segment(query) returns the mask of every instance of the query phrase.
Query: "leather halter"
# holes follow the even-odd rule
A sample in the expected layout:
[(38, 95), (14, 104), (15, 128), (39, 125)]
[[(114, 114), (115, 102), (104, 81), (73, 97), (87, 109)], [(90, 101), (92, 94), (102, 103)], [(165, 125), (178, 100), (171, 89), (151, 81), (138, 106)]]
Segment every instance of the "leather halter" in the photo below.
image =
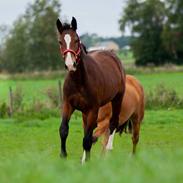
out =
[(79, 48), (75, 51), (71, 49), (67, 49), (63, 50), (62, 49), (60, 45), (60, 51), (63, 57), (64, 58), (67, 53), (70, 53), (74, 55), (76, 62), (79, 62), (80, 60), (81, 47), (81, 43), (79, 39), (78, 47)]

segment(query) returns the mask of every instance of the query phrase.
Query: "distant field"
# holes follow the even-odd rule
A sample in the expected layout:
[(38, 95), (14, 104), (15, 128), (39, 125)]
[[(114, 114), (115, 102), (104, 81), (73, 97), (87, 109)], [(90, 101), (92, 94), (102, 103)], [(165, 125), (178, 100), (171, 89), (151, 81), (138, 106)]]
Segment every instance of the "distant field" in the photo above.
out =
[(163, 73), (146, 74), (139, 74), (135, 75), (141, 82), (143, 85), (145, 89), (145, 91), (149, 91), (154, 89), (153, 88), (159, 84), (162, 84), (169, 88), (171, 88), (178, 92), (179, 95), (183, 96), (183, 72), (171, 73), (165, 73), (161, 72)]
[(131, 157), (131, 150), (132, 148), (130, 136), (125, 134), (120, 137), (116, 134), (114, 145), (114, 150), (105, 157), (101, 156), (100, 152), (100, 142), (97, 142), (92, 151), (92, 160), (82, 167), (80, 163), (80, 158), (82, 154), (82, 140), (83, 134), (81, 118), (74, 115), (71, 120), (70, 125), (70, 132), (68, 140), (68, 151), (69, 155), (66, 161), (59, 158), (59, 140), (58, 129), (60, 121), (58, 118), (50, 118), (46, 120), (42, 120), (34, 119), (30, 120), (8, 119), (0, 120), (0, 182), (4, 183), (36, 182), (42, 183), (57, 182), (62, 182), (66, 183), (73, 182), (103, 182), (110, 183), (114, 182), (143, 183), (152, 182), (181, 183), (183, 179), (182, 169), (183, 170), (183, 122), (183, 110), (161, 110), (157, 111), (146, 111), (145, 119), (142, 125), (140, 140), (138, 147), (136, 157)]
[[(178, 110), (158, 110), (146, 110), (137, 151), (136, 157), (131, 157), (132, 144), (130, 136), (125, 134), (120, 137), (116, 134), (114, 145), (114, 150), (105, 156), (101, 156), (101, 148), (100, 141), (93, 147), (91, 159), (85, 166), (81, 166), (80, 161), (82, 153), (82, 146), (83, 130), (81, 120), (81, 116), (76, 113), (72, 116), (70, 124), (70, 133), (68, 139), (68, 151), (69, 155), (66, 161), (59, 158), (59, 152), (60, 146), (58, 130), (60, 122), (60, 118), (53, 118), (52, 114), (41, 117), (26, 114), (10, 119), (0, 119), (0, 182), (4, 183), (9, 182), (17, 183), (24, 182), (28, 183), (37, 182), (41, 183), (60, 182), (68, 183), (71, 182), (103, 182), (110, 183), (115, 182), (134, 183), (163, 182), (170, 183), (174, 182), (178, 183), (182, 183), (183, 177), (182, 171), (183, 169), (183, 114), (183, 109)], [(34, 100), (48, 100), (45, 94), (46, 88), (57, 88), (59, 79), (63, 81), (63, 77), (54, 77), (54, 79), (18, 79), (14, 80), (10, 79), (0, 79), (0, 103), (8, 100), (8, 90), (10, 86), (15, 90), (17, 86), (21, 88), (24, 94), (24, 102), (29, 104)], [(169, 88), (175, 89), (179, 96), (183, 97), (183, 86), (182, 82), (183, 76), (183, 72), (161, 72), (159, 73), (135, 74), (145, 88), (145, 92), (152, 91), (160, 83)], [(45, 115), (45, 113), (40, 113), (40, 115)]]
[[(17, 86), (22, 88), (24, 95), (25, 102), (28, 103), (36, 99), (44, 100), (46, 99), (45, 90), (48, 88), (53, 87), (57, 88), (58, 86), (58, 80), (61, 79), (63, 80), (63, 78), (59, 78), (57, 79), (48, 79), (36, 80), (38, 79), (32, 80), (0, 80), (0, 102), (3, 101), (8, 100), (8, 91), (10, 86), (15, 90)], [(140, 80), (143, 85), (145, 89), (145, 92), (147, 92), (154, 89), (157, 85), (161, 83), (165, 85), (166, 87), (175, 89), (178, 93), (179, 95), (183, 96), (183, 86), (182, 81), (183, 77), (183, 73), (179, 72), (177, 73), (164, 73), (144, 74), (136, 74), (135, 76)]]
[(122, 51), (118, 53), (119, 58), (120, 58), (123, 63), (123, 64), (128, 66), (129, 65), (133, 65), (135, 61), (133, 54), (131, 51)]
[(38, 99), (42, 100), (46, 99), (46, 95), (44, 93), (47, 88), (52, 87), (58, 87), (58, 80), (47, 80), (43, 79), (45, 80), (0, 80), (0, 101), (8, 100), (9, 90), (10, 85), (15, 92), (16, 88), (17, 87), (21, 87), (24, 94), (25, 100), (27, 102), (29, 102), (34, 99)]

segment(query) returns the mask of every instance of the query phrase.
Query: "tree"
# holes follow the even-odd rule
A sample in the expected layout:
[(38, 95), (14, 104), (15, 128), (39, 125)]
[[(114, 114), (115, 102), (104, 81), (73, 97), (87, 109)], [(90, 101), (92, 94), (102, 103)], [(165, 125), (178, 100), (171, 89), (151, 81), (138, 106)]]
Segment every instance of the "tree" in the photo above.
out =
[(0, 72), (2, 68), (2, 63), (4, 59), (3, 55), (4, 47), (5, 42), (9, 32), (9, 29), (7, 25), (0, 25)]
[(7, 39), (4, 51), (3, 58), (4, 58), (2, 63), (3, 65), (3, 69), (13, 72), (17, 71), (19, 72), (23, 71), (27, 64), (26, 65), (27, 58), (26, 60), (27, 54), (27, 44), (28, 36), (26, 33), (26, 23), (24, 19), (25, 18), (20, 17), (14, 24), (14, 29), (12, 29), (10, 33), (12, 35)]
[(92, 47), (93, 46), (101, 40), (101, 38), (96, 34), (90, 34), (86, 33), (82, 35), (81, 36), (80, 38), (81, 40), (87, 48)]
[(183, 15), (183, 1), (179, 0), (168, 0), (167, 3), (167, 17), (168, 17), (165, 25), (164, 28), (162, 36), (164, 44), (165, 47), (168, 53), (170, 53), (172, 59), (175, 63), (179, 64), (183, 64), (183, 41), (183, 23), (182, 19)]
[(59, 47), (57, 41), (55, 22), (59, 15), (60, 9), (60, 5), (59, 0), (36, 0), (33, 4), (29, 4), (24, 15), (18, 18), (18, 19), (14, 24), (9, 37), (6, 41), (4, 53), (5, 60), (2, 66), (7, 70), (11, 72), (18, 72), (38, 70), (57, 69), (61, 64), (59, 51)]
[(127, 26), (130, 27), (134, 37), (132, 44), (132, 47), (136, 61), (137, 66), (138, 65), (143, 65), (152, 64), (159, 65), (164, 63), (168, 60), (169, 56), (164, 48), (161, 36), (163, 30), (164, 24), (166, 17), (166, 11), (164, 2), (159, 0), (137, 1), (139, 0), (129, 0), (125, 9), (124, 8), (124, 13), (123, 17), (119, 20), (120, 26), (120, 30), (123, 32)]

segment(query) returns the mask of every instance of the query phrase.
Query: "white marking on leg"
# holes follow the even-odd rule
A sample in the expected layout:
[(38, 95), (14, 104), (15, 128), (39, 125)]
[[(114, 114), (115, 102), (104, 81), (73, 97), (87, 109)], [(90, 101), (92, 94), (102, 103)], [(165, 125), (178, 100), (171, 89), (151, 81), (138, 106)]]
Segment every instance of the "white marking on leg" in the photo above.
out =
[[(73, 70), (71, 71), (73, 71), (77, 70), (73, 67), (73, 61), (71, 55), (71, 54), (69, 51), (66, 55), (65, 62), (66, 66), (67, 66), (69, 71)], [(64, 37), (64, 41), (65, 39), (67, 49), (70, 49), (71, 36), (68, 34), (67, 33)]]
[(86, 151), (84, 149), (82, 159), (81, 161), (82, 165), (85, 163), (86, 159)]
[(106, 146), (106, 150), (112, 150), (113, 148), (113, 141), (116, 130), (116, 128), (111, 135), (109, 137), (108, 142)]

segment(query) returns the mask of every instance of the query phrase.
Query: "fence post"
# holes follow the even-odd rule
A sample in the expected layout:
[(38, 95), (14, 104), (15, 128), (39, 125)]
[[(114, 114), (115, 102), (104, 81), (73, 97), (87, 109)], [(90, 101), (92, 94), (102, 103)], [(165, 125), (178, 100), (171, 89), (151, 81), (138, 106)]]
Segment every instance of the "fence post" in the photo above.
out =
[(13, 92), (11, 86), (9, 88), (9, 103), (10, 101), (9, 106), (9, 111), (10, 109), (9, 113), (11, 118), (13, 115)]

